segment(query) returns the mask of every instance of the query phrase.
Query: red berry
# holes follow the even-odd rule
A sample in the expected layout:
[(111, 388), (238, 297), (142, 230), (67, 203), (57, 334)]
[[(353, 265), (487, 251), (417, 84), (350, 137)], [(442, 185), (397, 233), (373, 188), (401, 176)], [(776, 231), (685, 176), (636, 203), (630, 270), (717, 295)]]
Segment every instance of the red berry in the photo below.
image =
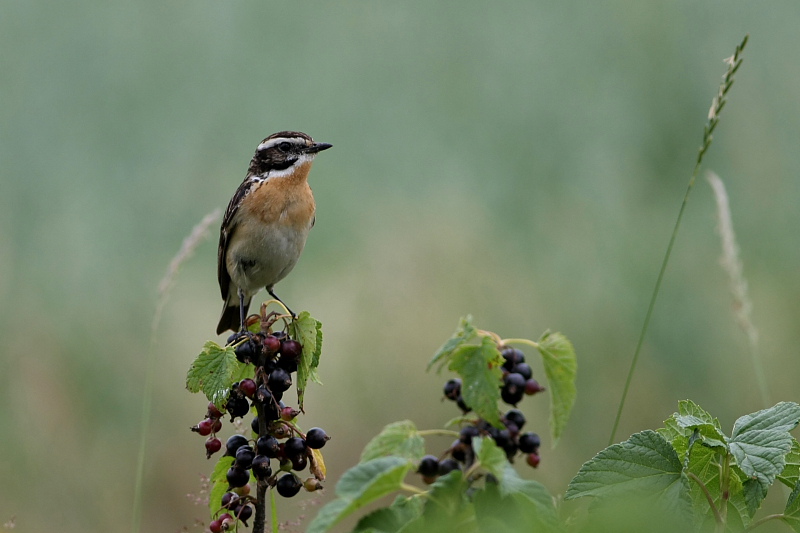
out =
[(220, 439), (214, 437), (210, 437), (206, 440), (205, 445), (207, 456), (209, 459), (212, 455), (220, 450), (222, 446)]
[(222, 531), (222, 521), (218, 519), (215, 519), (217, 520), (213, 520), (209, 525), (209, 528), (212, 533), (221, 533)]
[(545, 391), (546, 389), (540, 386), (538, 382), (532, 378), (526, 381), (525, 386), (525, 394), (529, 395), (533, 395), (539, 392)]
[(252, 398), (256, 391), (257, 387), (255, 381), (251, 379), (243, 379), (239, 384), (239, 389), (243, 394), (249, 398)]
[(302, 348), (301, 344), (297, 341), (292, 339), (288, 339), (281, 342), (280, 352), (282, 356), (287, 358), (294, 359), (299, 358), (302, 353)]
[(280, 350), (281, 346), (281, 341), (276, 337), (272, 335), (269, 335), (264, 338), (263, 344), (266, 352), (272, 354), (276, 353)]
[(281, 419), (285, 421), (290, 421), (294, 419), (300, 412), (300, 411), (291, 407), (284, 407), (281, 411)]
[(191, 428), (191, 430), (198, 433), (202, 436), (207, 436), (211, 434), (213, 427), (214, 420), (210, 419), (205, 419), (200, 422), (195, 426)]
[(526, 456), (526, 460), (529, 465), (534, 468), (535, 468), (539, 465), (540, 461), (540, 456), (536, 453), (531, 453)]
[(214, 419), (213, 422), (212, 429), (212, 433), (216, 433), (220, 431), (222, 427), (222, 423), (220, 419)]
[(224, 414), (215, 406), (213, 402), (209, 402), (207, 410), (207, 417), (210, 418), (221, 418)]

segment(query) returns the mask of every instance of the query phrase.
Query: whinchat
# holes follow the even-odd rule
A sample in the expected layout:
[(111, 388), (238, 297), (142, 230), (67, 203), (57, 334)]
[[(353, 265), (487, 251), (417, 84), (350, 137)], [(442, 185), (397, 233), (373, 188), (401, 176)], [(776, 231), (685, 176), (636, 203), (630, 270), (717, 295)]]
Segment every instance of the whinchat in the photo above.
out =
[(218, 253), (218, 279), (224, 304), (216, 334), (229, 330), (243, 330), (246, 316), (252, 298), (263, 286), (273, 298), (281, 301), (273, 291), (274, 285), (287, 276), (297, 262), (305, 245), (308, 234), (315, 222), (315, 201), (307, 180), (315, 156), (333, 145), (314, 141), (304, 132), (282, 131), (269, 136), (259, 144), (250, 163), (246, 177), (230, 200), (221, 225)]

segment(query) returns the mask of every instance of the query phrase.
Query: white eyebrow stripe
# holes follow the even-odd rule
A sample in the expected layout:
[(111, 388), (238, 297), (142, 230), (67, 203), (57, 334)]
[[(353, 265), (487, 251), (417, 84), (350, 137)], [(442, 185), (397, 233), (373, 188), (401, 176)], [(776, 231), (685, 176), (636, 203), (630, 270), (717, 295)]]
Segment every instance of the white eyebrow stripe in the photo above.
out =
[(267, 141), (260, 144), (257, 149), (259, 151), (265, 150), (272, 147), (277, 145), (283, 142), (288, 142), (293, 144), (306, 145), (305, 140), (295, 137), (278, 137), (280, 138), (271, 139)]

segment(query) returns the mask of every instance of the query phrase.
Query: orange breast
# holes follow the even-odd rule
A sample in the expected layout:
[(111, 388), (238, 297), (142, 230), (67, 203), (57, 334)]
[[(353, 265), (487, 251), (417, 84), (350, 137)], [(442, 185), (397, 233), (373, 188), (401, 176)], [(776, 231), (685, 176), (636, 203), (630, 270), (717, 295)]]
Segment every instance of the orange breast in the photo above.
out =
[(308, 184), (307, 177), (312, 163), (309, 162), (298, 167), (295, 173), (289, 176), (269, 179), (261, 185), (251, 194), (252, 198), (247, 201), (247, 205), (254, 216), (258, 217), (262, 222), (269, 224), (278, 223), (297, 227), (310, 225), (315, 213), (315, 203), (311, 189)]

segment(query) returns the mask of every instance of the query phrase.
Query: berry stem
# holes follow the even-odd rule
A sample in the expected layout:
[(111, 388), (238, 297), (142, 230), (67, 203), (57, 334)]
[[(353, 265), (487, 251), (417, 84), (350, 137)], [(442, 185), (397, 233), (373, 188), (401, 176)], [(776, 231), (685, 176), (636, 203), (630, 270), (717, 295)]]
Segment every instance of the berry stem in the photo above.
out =
[(428, 430), (419, 430), (417, 433), (418, 435), (423, 437), (428, 436), (438, 436), (459, 437), (459, 433), (451, 430), (437, 429), (430, 429)]
[(404, 483), (401, 483), (400, 488), (405, 491), (410, 492), (417, 495), (424, 495), (428, 494), (428, 492), (413, 485), (408, 484)]
[(502, 346), (512, 344), (522, 344), (530, 346), (534, 348), (539, 349), (539, 343), (528, 339), (518, 338), (512, 338), (508, 339), (502, 339), (499, 344)]
[(696, 482), (705, 496), (713, 512), (717, 526), (724, 523), (723, 522), (722, 518), (714, 502), (713, 497), (707, 487), (697, 475), (691, 472), (688, 472), (687, 475), (690, 479)]

